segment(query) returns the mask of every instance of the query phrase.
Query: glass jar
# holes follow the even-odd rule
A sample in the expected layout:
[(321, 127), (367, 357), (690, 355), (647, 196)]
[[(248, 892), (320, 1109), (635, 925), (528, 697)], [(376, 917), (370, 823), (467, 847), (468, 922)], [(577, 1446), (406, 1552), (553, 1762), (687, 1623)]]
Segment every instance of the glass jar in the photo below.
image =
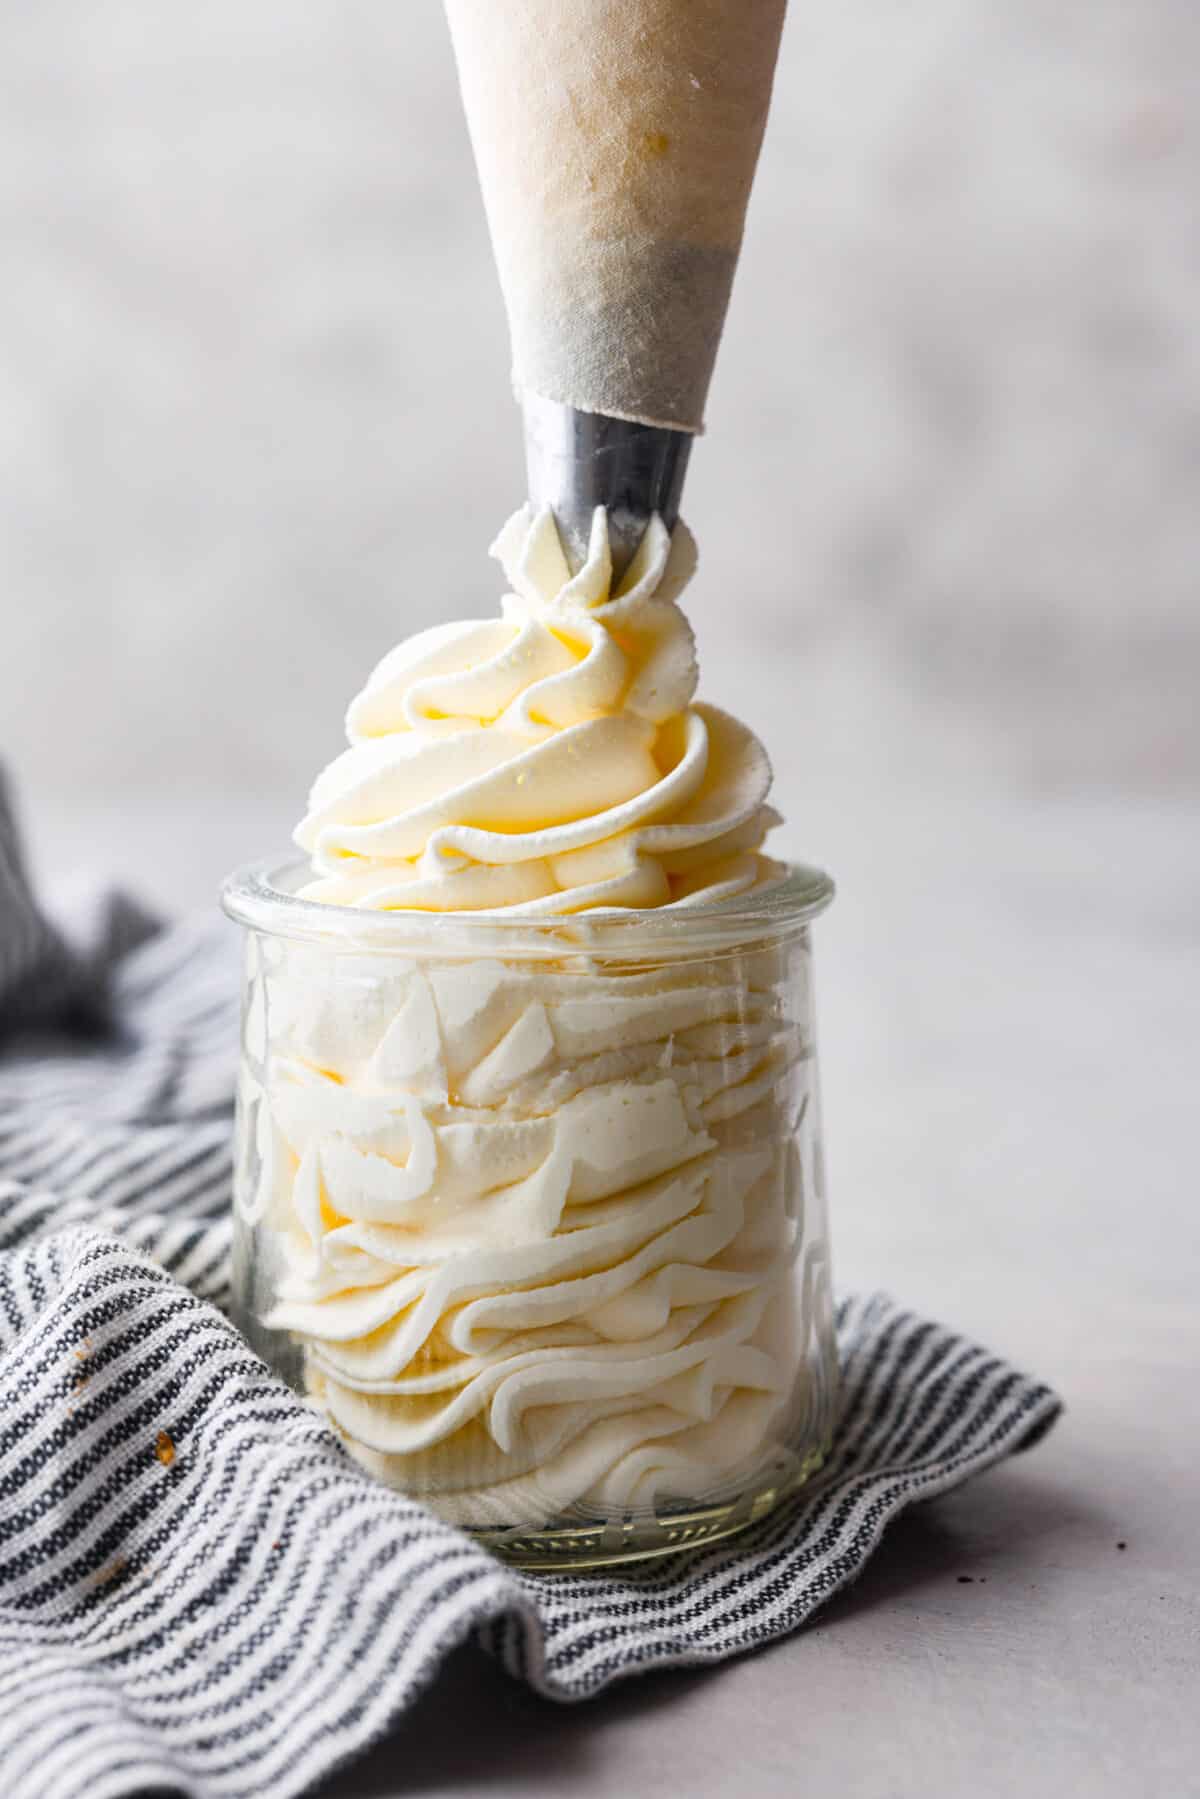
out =
[(837, 1374), (824, 1196), (809, 924), (833, 896), (827, 876), (804, 868), (764, 893), (710, 907), (554, 917), (359, 911), (296, 898), (308, 870), (259, 866), (230, 878), (224, 907), (247, 931), (236, 1159), (234, 1285), (239, 1321), (260, 1354), (326, 1414), (351, 1455), (373, 1474), (527, 1567), (603, 1565), (710, 1541), (759, 1518), (819, 1468), (833, 1429)]

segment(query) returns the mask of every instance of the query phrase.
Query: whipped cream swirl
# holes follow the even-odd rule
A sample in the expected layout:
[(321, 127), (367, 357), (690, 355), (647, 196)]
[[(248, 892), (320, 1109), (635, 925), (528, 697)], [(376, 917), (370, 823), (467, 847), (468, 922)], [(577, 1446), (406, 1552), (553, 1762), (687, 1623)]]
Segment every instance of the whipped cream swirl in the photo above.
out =
[[(676, 919), (658, 926), (661, 909), (697, 907), (769, 884), (784, 873), (759, 847), (772, 823), (769, 762), (753, 734), (722, 711), (697, 703), (694, 639), (676, 599), (696, 564), (691, 535), (655, 520), (615, 592), (605, 512), (596, 512), (586, 565), (571, 576), (551, 513), (520, 511), (494, 546), (512, 585), (500, 618), (428, 630), (384, 659), (348, 711), (349, 749), (318, 778), (298, 837), (316, 871), (306, 896), (348, 907), (482, 914), (478, 957), (440, 921), (408, 917), (394, 949), (285, 940), (252, 945), (251, 1026), (263, 1050), (245, 1058), (241, 1106), (254, 1194), (241, 1213), (257, 1230), (266, 1323), (301, 1348), (306, 1386), (363, 1465), (469, 1527), (537, 1529), (565, 1516), (607, 1520), (673, 1501), (751, 1492), (760, 1474), (774, 1491), (805, 1407), (818, 1405), (817, 1347), (831, 1341), (812, 1064), (807, 943), (762, 929), (734, 950), (690, 954)], [(631, 951), (556, 918), (614, 908), (652, 908)], [(487, 913), (533, 915), (499, 953)]]
[(574, 1506), (594, 1517), (712, 1493), (725, 1477), (785, 1453), (811, 1341), (827, 1301), (803, 954), (796, 950), (616, 974), (483, 960), (454, 964), (354, 956), (331, 964), (310, 947), (290, 944), (268, 987), (272, 1066), (263, 1166), (275, 1303), (266, 1321), (304, 1346), (307, 1384), (358, 1460), (387, 1482), (424, 1497), (445, 1516), (472, 1527), (538, 1526)]
[(772, 775), (765, 751), (747, 727), (711, 705), (694, 703), (697, 669), (692, 631), (676, 600), (696, 566), (695, 543), (682, 523), (671, 534), (655, 516), (623, 580), (614, 588), (606, 514), (596, 509), (586, 564), (572, 577), (551, 512), (525, 507), (510, 518), (493, 547), (512, 585), (499, 618), (442, 625), (421, 633), (384, 657), (348, 710), (349, 747), (317, 779), (295, 841), (311, 856), (315, 878), (303, 895), (338, 905), (440, 911), (518, 910), (531, 914), (706, 904), (757, 889), (782, 873), (760, 848), (777, 816), (766, 801)]

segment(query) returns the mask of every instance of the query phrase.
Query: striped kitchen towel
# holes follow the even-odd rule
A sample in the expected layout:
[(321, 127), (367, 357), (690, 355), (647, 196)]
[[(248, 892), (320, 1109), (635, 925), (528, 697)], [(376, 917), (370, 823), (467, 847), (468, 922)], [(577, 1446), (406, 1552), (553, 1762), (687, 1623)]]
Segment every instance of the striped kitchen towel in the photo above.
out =
[(967, 1341), (880, 1298), (843, 1300), (837, 1316), (845, 1391), (836, 1448), (821, 1481), (732, 1543), (607, 1574), (548, 1576), (517, 1572), (356, 1468), (321, 1422), (258, 1359), (226, 1318), (237, 982), (235, 932), (216, 918), (164, 927), (119, 897), (96, 902), (81, 941), (56, 929), (34, 903), (0, 792), (0, 1792), (4, 1799), (108, 1799), (150, 1788), (200, 1796), (297, 1795), (363, 1748), (413, 1702), (453, 1646), (475, 1631), (513, 1673), (557, 1700), (581, 1699), (640, 1669), (718, 1661), (796, 1628), (861, 1569), (890, 1520), (914, 1501), (942, 1493), (1042, 1434), (1060, 1409), (1050, 1390)]

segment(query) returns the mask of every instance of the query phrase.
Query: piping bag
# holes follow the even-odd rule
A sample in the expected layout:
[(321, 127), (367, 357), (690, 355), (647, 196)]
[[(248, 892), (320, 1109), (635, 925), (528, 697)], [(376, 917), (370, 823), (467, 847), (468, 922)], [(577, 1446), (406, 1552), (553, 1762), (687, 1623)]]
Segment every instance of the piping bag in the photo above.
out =
[(771, 90), (786, 0), (444, 0), (510, 329), (515, 388), (523, 410), (530, 500), (553, 509), (571, 567), (583, 563), (595, 506), (607, 506), (615, 578), (624, 571), (654, 511), (674, 527), (692, 438), (698, 433), (734, 275)]

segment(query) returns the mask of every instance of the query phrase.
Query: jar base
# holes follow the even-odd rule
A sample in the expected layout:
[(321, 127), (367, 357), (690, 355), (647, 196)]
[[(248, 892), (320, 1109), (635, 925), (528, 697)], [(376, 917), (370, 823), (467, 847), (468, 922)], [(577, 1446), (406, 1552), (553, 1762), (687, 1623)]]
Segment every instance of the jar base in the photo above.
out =
[(469, 1529), (464, 1533), (508, 1563), (528, 1572), (578, 1572), (603, 1570), (708, 1546), (755, 1525), (812, 1479), (823, 1466), (829, 1449), (828, 1442), (793, 1462), (784, 1479), (772, 1470), (772, 1478), (725, 1503), (673, 1511), (654, 1518), (641, 1517), (531, 1529)]

